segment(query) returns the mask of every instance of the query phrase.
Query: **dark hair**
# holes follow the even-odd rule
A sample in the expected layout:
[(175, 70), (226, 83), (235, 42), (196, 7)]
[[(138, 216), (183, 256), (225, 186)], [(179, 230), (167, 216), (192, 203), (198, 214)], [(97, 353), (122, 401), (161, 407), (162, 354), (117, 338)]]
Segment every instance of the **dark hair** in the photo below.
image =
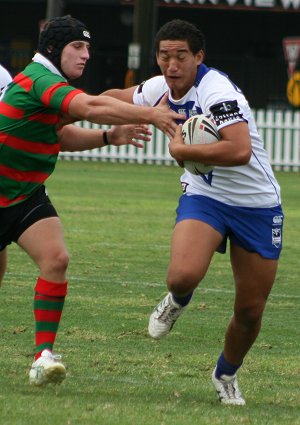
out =
[(61, 54), (64, 47), (69, 43), (73, 41), (84, 41), (91, 42), (91, 38), (90, 33), (85, 24), (69, 15), (61, 17), (57, 17), (47, 21), (39, 35), (38, 47), (38, 51), (46, 57), (61, 71)]
[(188, 44), (190, 49), (194, 55), (201, 50), (205, 51), (205, 38), (201, 31), (194, 25), (189, 22), (183, 20), (177, 19), (168, 22), (161, 27), (157, 33), (155, 39), (155, 49), (158, 53), (161, 40), (186, 40)]

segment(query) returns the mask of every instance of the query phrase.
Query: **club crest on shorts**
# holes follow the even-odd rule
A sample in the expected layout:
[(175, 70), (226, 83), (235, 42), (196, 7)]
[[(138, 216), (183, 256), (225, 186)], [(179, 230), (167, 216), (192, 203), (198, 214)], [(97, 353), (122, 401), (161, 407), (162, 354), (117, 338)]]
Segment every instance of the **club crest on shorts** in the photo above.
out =
[(282, 239), (281, 232), (281, 228), (273, 228), (272, 231), (272, 245), (273, 245), (277, 248), (279, 248), (281, 245)]

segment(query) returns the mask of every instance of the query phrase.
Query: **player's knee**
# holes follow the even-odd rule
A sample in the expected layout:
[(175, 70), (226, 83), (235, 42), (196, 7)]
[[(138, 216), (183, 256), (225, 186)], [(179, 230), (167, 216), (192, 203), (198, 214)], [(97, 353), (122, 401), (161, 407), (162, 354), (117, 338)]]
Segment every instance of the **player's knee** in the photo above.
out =
[(167, 285), (170, 292), (180, 295), (180, 294), (184, 295), (195, 289), (198, 285), (201, 278), (191, 271), (187, 270), (182, 270), (174, 272), (169, 272), (167, 278)]
[(69, 256), (67, 252), (65, 251), (61, 251), (54, 259), (54, 267), (57, 271), (64, 272), (66, 271), (69, 263)]
[(235, 312), (235, 316), (237, 323), (244, 327), (248, 329), (250, 329), (254, 328), (260, 324), (261, 322), (262, 317), (264, 308), (260, 305), (255, 305), (251, 306), (248, 306), (244, 308), (237, 309)]
[(42, 265), (42, 268), (47, 271), (48, 270), (52, 272), (50, 273), (58, 273), (63, 274), (66, 272), (69, 262), (69, 256), (67, 251), (65, 250), (57, 250), (59, 251), (54, 251), (49, 253), (47, 257), (44, 261)]

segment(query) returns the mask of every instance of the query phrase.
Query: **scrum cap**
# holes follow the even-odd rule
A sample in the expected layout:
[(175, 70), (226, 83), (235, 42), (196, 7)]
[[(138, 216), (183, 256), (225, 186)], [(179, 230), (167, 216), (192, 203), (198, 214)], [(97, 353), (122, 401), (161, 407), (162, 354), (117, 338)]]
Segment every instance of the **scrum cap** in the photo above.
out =
[(91, 38), (90, 33), (85, 24), (69, 15), (61, 17), (57, 17), (47, 21), (39, 36), (38, 47), (38, 51), (47, 58), (61, 71), (60, 60), (61, 62), (61, 54), (64, 47), (69, 43), (73, 41), (85, 41), (90, 42)]

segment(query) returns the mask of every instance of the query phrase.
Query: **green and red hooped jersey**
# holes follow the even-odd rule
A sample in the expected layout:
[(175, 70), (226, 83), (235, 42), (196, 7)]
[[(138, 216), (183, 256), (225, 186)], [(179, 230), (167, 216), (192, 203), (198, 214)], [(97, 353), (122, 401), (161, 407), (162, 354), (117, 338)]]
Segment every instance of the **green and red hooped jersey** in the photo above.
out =
[(39, 187), (44, 183), (54, 170), (59, 152), (59, 145), (56, 127), (61, 113), (67, 113), (70, 101), (81, 91), (72, 86), (61, 76), (53, 73), (42, 65), (33, 61), (20, 73), (14, 79), (5, 92), (0, 102), (0, 208), (12, 206), (25, 200)]

